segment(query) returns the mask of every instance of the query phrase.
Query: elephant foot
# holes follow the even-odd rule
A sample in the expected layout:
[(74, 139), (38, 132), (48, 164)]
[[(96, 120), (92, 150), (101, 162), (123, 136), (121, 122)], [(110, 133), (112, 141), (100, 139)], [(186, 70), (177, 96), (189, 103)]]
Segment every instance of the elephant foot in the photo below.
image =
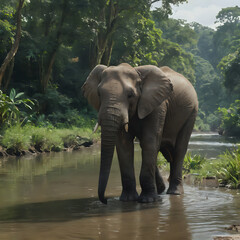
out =
[(166, 188), (164, 183), (157, 185), (157, 193), (160, 194), (164, 192)]
[(149, 203), (157, 201), (159, 198), (159, 197), (155, 192), (153, 193), (144, 193), (142, 192), (139, 197), (138, 200), (139, 203)]
[(171, 183), (167, 191), (167, 194), (178, 195), (180, 195), (184, 193), (183, 186), (182, 184), (175, 185), (171, 185)]
[(121, 195), (120, 197), (120, 201), (126, 202), (133, 201), (137, 201), (139, 196), (138, 197), (138, 193), (136, 191), (128, 192), (130, 191), (125, 191), (123, 190)]

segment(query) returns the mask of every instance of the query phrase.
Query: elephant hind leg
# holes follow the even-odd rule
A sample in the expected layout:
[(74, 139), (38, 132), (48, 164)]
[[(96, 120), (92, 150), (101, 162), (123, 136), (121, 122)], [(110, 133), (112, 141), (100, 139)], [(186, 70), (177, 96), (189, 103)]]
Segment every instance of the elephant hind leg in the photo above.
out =
[(174, 146), (173, 148), (172, 144), (168, 143), (166, 145), (165, 143), (162, 147), (161, 145), (160, 151), (164, 157), (168, 162), (172, 162), (173, 160)]
[(157, 191), (158, 195), (159, 194), (163, 193), (166, 187), (165, 186), (162, 176), (161, 176), (158, 168), (156, 165), (155, 176)]
[(189, 141), (195, 121), (196, 116), (197, 112), (193, 112), (184, 125), (177, 137), (175, 147), (173, 154), (173, 160), (170, 164), (170, 180), (169, 187), (167, 191), (167, 194), (171, 194), (178, 195), (183, 193), (182, 178), (182, 168), (185, 155), (186, 154)]

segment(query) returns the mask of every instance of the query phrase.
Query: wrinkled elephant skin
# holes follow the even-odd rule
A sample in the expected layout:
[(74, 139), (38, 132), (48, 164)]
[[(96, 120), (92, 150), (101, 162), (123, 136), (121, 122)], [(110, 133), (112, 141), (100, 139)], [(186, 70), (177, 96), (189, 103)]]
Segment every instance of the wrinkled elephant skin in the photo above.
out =
[[(183, 160), (187, 150), (188, 144), (198, 110), (198, 102), (196, 93), (190, 82), (183, 76), (168, 67), (163, 67), (159, 68), (151, 65), (147, 65), (134, 68), (125, 63), (117, 66), (108, 67), (103, 65), (96, 66), (89, 75), (82, 88), (84, 95), (88, 101), (98, 112), (98, 123), (101, 127), (101, 159), (98, 192), (99, 198), (103, 203), (108, 203), (104, 195), (110, 171), (115, 145), (116, 147), (121, 172), (122, 186), (122, 193), (120, 197), (120, 201), (128, 201), (151, 202), (156, 201), (159, 194), (165, 190), (165, 186), (157, 167), (157, 157), (159, 150), (170, 164), (170, 172), (168, 194), (173, 194), (177, 195), (183, 193), (182, 180), (182, 170)], [(140, 183), (142, 191), (139, 197), (136, 188), (136, 183), (134, 171), (134, 139), (136, 136), (139, 140), (142, 151), (142, 163), (140, 175)]]

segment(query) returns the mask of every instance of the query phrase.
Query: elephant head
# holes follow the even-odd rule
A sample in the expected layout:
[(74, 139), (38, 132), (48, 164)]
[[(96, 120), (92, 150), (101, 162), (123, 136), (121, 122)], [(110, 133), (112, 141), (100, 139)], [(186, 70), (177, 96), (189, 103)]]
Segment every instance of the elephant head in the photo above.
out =
[(134, 68), (127, 64), (123, 63), (118, 66), (110, 67), (99, 65), (92, 70), (82, 88), (84, 95), (88, 100), (88, 101), (98, 112), (98, 122), (101, 127), (101, 159), (98, 192), (99, 199), (104, 203), (108, 201), (104, 198), (104, 194), (109, 176), (118, 131), (128, 131), (128, 125), (132, 117), (136, 114), (140, 120), (148, 115), (165, 100), (169, 97), (173, 89), (171, 82), (161, 70), (154, 66), (143, 66)]

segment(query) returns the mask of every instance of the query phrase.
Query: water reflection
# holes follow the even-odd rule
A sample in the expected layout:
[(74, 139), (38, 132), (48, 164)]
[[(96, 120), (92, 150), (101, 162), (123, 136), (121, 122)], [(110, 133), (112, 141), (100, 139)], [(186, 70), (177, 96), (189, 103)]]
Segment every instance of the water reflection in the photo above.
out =
[(167, 209), (167, 211), (163, 214), (160, 213), (160, 226), (163, 228), (159, 230), (162, 232), (161, 237), (164, 239), (184, 239), (188, 240), (192, 239), (192, 236), (189, 228), (185, 210), (184, 201), (183, 203), (184, 197), (182, 196), (169, 196), (168, 200), (169, 202), (169, 208), (163, 207)]
[[(95, 146), (82, 152), (46, 154), (28, 158), (15, 159), (5, 162), (1, 160), (0, 175), (0, 239), (9, 240), (31, 240), (46, 239), (57, 240), (62, 239), (66, 240), (73, 239), (134, 239), (138, 240), (145, 239), (177, 239), (212, 239), (212, 235), (225, 234), (225, 227), (234, 224), (240, 224), (240, 196), (239, 191), (204, 189), (200, 189), (185, 185), (185, 194), (181, 196), (170, 196), (163, 193), (159, 201), (151, 204), (123, 203), (118, 200), (121, 190), (121, 184), (119, 168), (115, 156), (106, 194), (109, 198), (107, 206), (100, 203), (97, 198), (97, 188), (99, 165), (99, 147)], [(136, 143), (136, 175), (139, 176), (140, 166), (140, 157), (141, 153)], [(190, 141), (203, 141), (200, 135)], [(189, 144), (191, 148), (195, 144)]]
[(240, 142), (240, 139), (235, 137), (225, 137), (215, 133), (193, 133), (190, 140), (189, 144), (188, 151), (202, 155), (208, 158), (216, 158), (221, 154), (222, 154), (227, 150), (235, 149)]

